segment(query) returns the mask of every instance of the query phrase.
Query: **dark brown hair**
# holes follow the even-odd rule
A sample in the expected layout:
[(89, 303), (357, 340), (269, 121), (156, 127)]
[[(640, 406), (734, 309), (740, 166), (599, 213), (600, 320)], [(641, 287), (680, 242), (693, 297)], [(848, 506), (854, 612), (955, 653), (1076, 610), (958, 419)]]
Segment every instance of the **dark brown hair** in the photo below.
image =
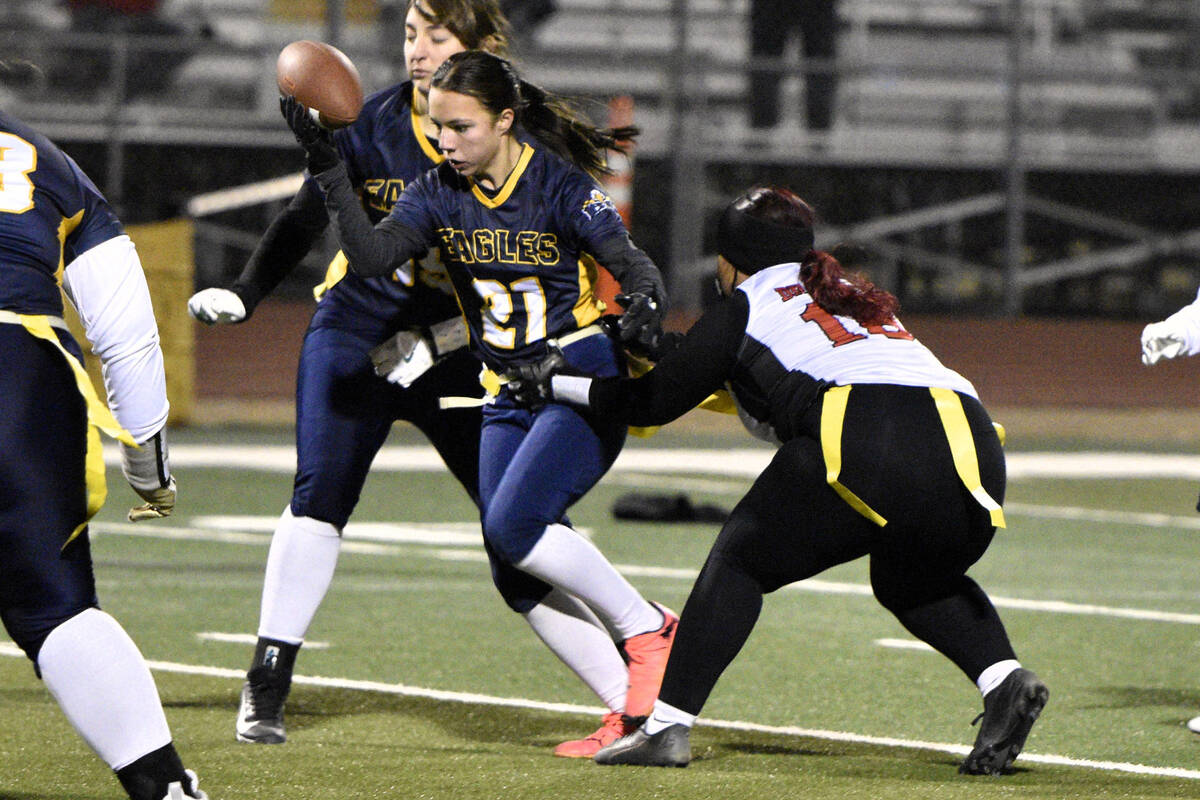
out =
[[(851, 317), (863, 325), (879, 325), (891, 322), (900, 306), (896, 296), (879, 288), (859, 274), (846, 272), (838, 260), (828, 252), (811, 248), (807, 253), (797, 253), (792, 257), (801, 263), (799, 278), (818, 306), (832, 314)], [(788, 189), (776, 187), (765, 187), (748, 192), (749, 202), (742, 212), (779, 226), (811, 230), (814, 226), (816, 214), (810, 205)]]
[(459, 40), (465, 48), (485, 50), (502, 55), (507, 54), (510, 48), (511, 32), (508, 21), (499, 6), (497, 0), (408, 0), (406, 12), (414, 8), (429, 23), (442, 25)]
[(632, 126), (613, 129), (600, 129), (583, 120), (569, 102), (521, 79), (509, 61), (493, 54), (474, 49), (450, 55), (435, 72), (430, 87), (474, 97), (491, 114), (498, 115), (506, 109), (513, 109), (516, 123), (546, 147), (597, 178), (612, 173), (606, 162), (606, 151), (612, 149), (623, 151), (638, 133), (638, 129)]

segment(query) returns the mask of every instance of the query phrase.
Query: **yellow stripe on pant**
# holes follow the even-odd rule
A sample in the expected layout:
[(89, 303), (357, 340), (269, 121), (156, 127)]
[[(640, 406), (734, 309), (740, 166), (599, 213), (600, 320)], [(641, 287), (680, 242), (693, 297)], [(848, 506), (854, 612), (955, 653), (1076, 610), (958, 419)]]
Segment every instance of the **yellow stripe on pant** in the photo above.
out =
[(845, 413), (851, 389), (850, 385), (833, 387), (825, 392), (823, 402), (820, 426), (821, 441), (826, 470), (827, 483), (856, 511), (880, 527), (887, 525), (887, 520), (871, 508), (850, 490), (838, 481), (841, 468), (841, 439)]
[(983, 488), (978, 465), (978, 457), (969, 425), (959, 396), (951, 390), (939, 388), (929, 388), (930, 393), (933, 397), (950, 445), (953, 459), (957, 472), (964, 485), (980, 505), (989, 511), (992, 524), (999, 528), (1006, 528), (1002, 507)]
[[(992, 524), (1000, 529), (1006, 527), (1002, 508), (982, 486), (974, 440), (959, 396), (951, 390), (931, 387), (929, 391), (934, 400), (951, 452), (956, 471), (963, 484), (979, 504), (989, 511)], [(842, 465), (841, 440), (845, 414), (852, 385), (834, 387), (826, 391), (823, 401), (820, 434), (828, 484), (857, 512), (882, 528), (888, 521), (838, 481)]]
[(44, 315), (25, 315), (17, 314), (18, 321), (29, 333), (54, 345), (65, 357), (73, 372), (77, 388), (85, 401), (89, 421), (86, 458), (86, 482), (88, 493), (87, 516), (72, 532), (64, 547), (76, 538), (105, 502), (107, 491), (103, 458), (99, 430), (128, 445), (137, 446), (129, 433), (119, 425), (107, 406), (100, 400), (82, 364), (62, 346), (51, 325), (51, 318)]

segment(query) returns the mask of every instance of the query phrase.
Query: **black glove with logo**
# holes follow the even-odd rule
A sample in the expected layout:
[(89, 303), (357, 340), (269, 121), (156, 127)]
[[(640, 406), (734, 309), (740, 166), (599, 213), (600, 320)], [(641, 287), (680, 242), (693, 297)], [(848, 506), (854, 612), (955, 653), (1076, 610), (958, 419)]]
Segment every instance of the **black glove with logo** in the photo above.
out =
[(551, 379), (554, 374), (561, 374), (567, 369), (567, 363), (561, 349), (551, 344), (546, 355), (539, 361), (509, 369), (507, 386), (514, 400), (517, 404), (530, 409), (537, 409), (554, 400), (551, 385)]
[(332, 132), (318, 123), (313, 117), (309, 110), (292, 96), (280, 96), (280, 108), (282, 113), (298, 142), (305, 151), (309, 173), (315, 175), (333, 168), (341, 161), (333, 143)]
[(608, 324), (609, 329), (623, 346), (636, 355), (655, 358), (660, 348), (663, 335), (662, 321), (664, 316), (660, 303), (651, 296), (640, 292), (626, 294), (617, 294), (614, 299), (624, 310), (623, 314), (612, 319)]

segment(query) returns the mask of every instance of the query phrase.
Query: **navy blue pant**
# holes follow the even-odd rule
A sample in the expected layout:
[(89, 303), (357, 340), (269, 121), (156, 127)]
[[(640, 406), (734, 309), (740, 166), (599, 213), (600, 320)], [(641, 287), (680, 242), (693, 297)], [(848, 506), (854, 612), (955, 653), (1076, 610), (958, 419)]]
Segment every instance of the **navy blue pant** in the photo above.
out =
[[(87, 422), (85, 402), (76, 387), (74, 375), (60, 351), (14, 324), (0, 324), (0, 393), (4, 407), (0, 417), (0, 617), (9, 636), (34, 662), (47, 635), (58, 625), (89, 607), (98, 607), (88, 538), (85, 530), (64, 548), (71, 533), (86, 518), (87, 496), (85, 477)], [(78, 346), (67, 333), (56, 331), (64, 345), (82, 360)]]
[[(597, 483), (620, 453), (628, 428), (622, 423), (596, 419), (565, 405), (550, 404), (534, 410), (518, 407), (504, 390), (494, 403), (484, 408), (480, 471), (484, 539), (505, 564), (520, 563), (537, 542), (548, 525), (564, 520), (567, 509)], [(601, 376), (618, 375), (623, 363), (612, 341), (604, 335), (595, 335), (569, 345), (564, 353), (570, 365), (585, 373)]]
[[(338, 327), (312, 327), (305, 336), (300, 359), (297, 390), (297, 469), (291, 506), (292, 515), (310, 517), (343, 528), (359, 500), (371, 463), (396, 420), (406, 420), (422, 431), (475, 503), (479, 505), (479, 465), (481, 414), (479, 408), (440, 409), (439, 399), (444, 396), (480, 397), (479, 362), (464, 349), (441, 361), (406, 390), (375, 375), (368, 352), (375, 342)], [(537, 604), (552, 587), (498, 560), (485, 540), (494, 582), (508, 605), (518, 611), (525, 611)]]

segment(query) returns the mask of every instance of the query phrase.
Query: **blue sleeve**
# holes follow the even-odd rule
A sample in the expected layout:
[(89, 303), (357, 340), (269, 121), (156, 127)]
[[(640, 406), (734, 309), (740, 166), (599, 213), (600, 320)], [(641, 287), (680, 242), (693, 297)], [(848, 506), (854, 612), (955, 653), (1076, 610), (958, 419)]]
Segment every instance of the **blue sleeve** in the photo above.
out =
[[(316, 176), (325, 195), (326, 207), (334, 224), (340, 246), (348, 260), (350, 270), (361, 277), (377, 277), (390, 274), (411, 258), (421, 258), (432, 244), (434, 232), (431, 226), (407, 224), (403, 218), (397, 219), (395, 211), (377, 225), (373, 225), (357, 196), (352, 190), (343, 163)], [(408, 195), (408, 189), (401, 196)]]
[(559, 208), (559, 213), (564, 229), (572, 232), (578, 239), (582, 250), (594, 254), (600, 247), (600, 243), (615, 237), (625, 237), (627, 233), (625, 226), (611, 198), (604, 192), (585, 173), (574, 171), (567, 175), (560, 192), (562, 199)]
[(63, 154), (77, 185), (83, 210), (82, 222), (66, 237), (64, 253), (64, 261), (68, 263), (81, 254), (104, 242), (124, 234), (124, 229), (117, 216), (93, 181), (82, 171), (73, 159)]

